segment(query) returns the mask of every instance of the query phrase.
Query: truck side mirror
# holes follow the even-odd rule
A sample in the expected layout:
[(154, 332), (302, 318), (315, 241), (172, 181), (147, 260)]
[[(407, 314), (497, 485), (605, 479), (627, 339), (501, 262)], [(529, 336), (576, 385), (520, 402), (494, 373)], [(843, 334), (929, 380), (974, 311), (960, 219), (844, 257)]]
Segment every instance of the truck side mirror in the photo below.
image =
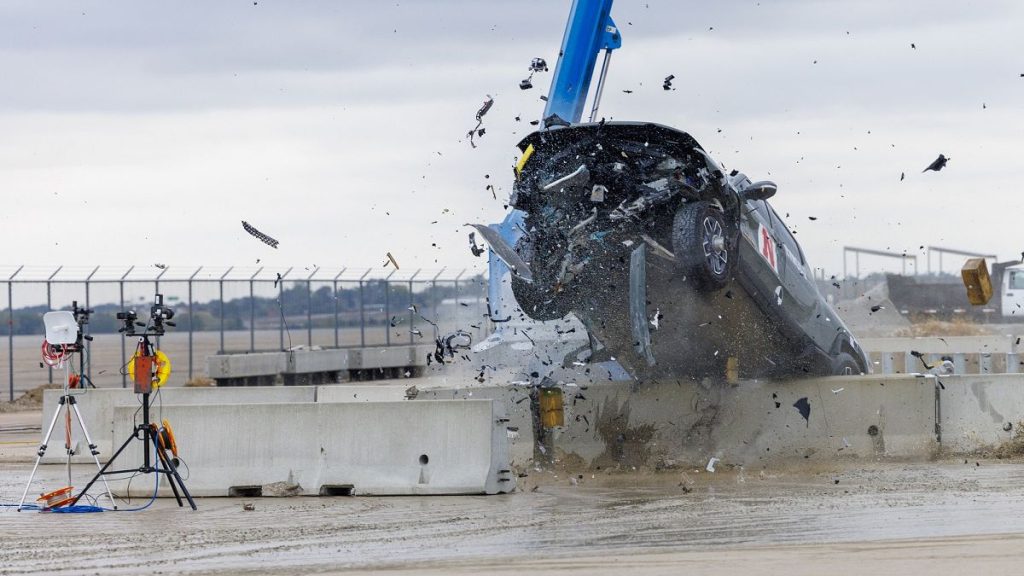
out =
[(770, 181), (757, 181), (742, 190), (740, 194), (744, 200), (765, 200), (774, 196), (777, 191), (777, 185)]

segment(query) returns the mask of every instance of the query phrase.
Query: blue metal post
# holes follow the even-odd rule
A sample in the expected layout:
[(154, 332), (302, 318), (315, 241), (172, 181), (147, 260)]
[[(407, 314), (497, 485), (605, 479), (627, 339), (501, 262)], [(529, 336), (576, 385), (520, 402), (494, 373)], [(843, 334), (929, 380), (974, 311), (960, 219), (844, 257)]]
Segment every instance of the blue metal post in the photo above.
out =
[(610, 16), (612, 0), (574, 0), (567, 23), (559, 57), (553, 77), (543, 118), (555, 115), (570, 123), (577, 123), (581, 120), (599, 52), (601, 48), (610, 51), (621, 47), (621, 37)]

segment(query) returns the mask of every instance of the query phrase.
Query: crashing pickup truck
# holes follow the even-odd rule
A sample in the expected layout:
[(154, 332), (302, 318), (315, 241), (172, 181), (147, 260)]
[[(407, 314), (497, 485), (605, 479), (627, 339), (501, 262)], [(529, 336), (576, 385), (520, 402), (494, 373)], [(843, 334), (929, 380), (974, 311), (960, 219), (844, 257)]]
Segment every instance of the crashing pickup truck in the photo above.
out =
[(819, 292), (804, 253), (789, 230), (767, 201), (777, 190), (772, 182), (753, 182), (738, 172), (726, 173), (689, 134), (656, 123), (604, 122), (560, 127), (534, 132), (521, 142), (511, 206), (525, 213), (521, 238), (510, 248), (524, 265), (513, 271), (512, 290), (522, 310), (535, 320), (550, 320), (574, 313), (590, 331), (593, 349), (613, 357), (637, 378), (732, 376), (746, 378), (869, 372), (869, 363), (859, 344)]

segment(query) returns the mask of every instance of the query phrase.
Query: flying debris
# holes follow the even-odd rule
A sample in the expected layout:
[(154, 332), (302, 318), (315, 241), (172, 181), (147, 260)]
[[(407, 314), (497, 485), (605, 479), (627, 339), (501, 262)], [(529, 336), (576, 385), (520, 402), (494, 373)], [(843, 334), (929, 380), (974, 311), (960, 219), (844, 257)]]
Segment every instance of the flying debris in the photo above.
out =
[(496, 231), (485, 225), (479, 224), (465, 224), (468, 226), (475, 228), (488, 243), (493, 251), (509, 268), (513, 273), (529, 282), (533, 282), (533, 276), (529, 264), (506, 242), (501, 237)]
[(905, 178), (905, 172), (901, 172), (900, 182), (901, 180), (902, 182)]
[(269, 246), (276, 249), (279, 243), (277, 240), (261, 232), (252, 226), (247, 221), (242, 221), (243, 228), (248, 233)]
[(162, 270), (167, 268), (167, 266), (166, 264), (158, 263), (154, 263), (154, 266), (159, 269), (163, 269)]
[(481, 256), (487, 249), (480, 247), (477, 245), (475, 236), (476, 236), (475, 232), (470, 232), (468, 237), (472, 254), (476, 257)]
[(802, 417), (804, 418), (807, 423), (808, 428), (809, 426), (809, 419), (811, 408), (807, 397), (802, 397), (796, 401), (793, 405), (799, 412)]
[(475, 119), (476, 117), (477, 122), (476, 126), (467, 133), (472, 147), (476, 149), (476, 145), (474, 141), (474, 136), (484, 136), (485, 130), (481, 128), (483, 118), (493, 105), (494, 101), (490, 95), (487, 95), (487, 99), (483, 104), (476, 114)]
[(537, 72), (544, 72), (548, 71), (546, 61), (542, 58), (533, 58), (529, 68), (530, 72), (529, 76), (521, 81), (519, 86), (521, 90), (527, 90), (533, 88), (532, 79), (533, 75)]
[(932, 162), (929, 166), (925, 168), (922, 172), (925, 172), (930, 170), (938, 172), (943, 169), (946, 165), (949, 159), (942, 154), (940, 154), (937, 159)]
[(919, 359), (926, 370), (932, 370), (934, 367), (934, 365), (930, 365), (926, 362), (924, 358), (924, 354), (920, 352), (912, 350), (910, 353), (913, 356)]
[(672, 89), (672, 82), (676, 76), (669, 74), (664, 80), (663, 85), (663, 89), (667, 91)]
[(281, 274), (280, 273), (276, 273), (276, 277), (274, 283), (274, 288), (277, 288), (279, 284), (282, 280), (283, 278)]
[(390, 264), (394, 266), (396, 270), (400, 268), (392, 253), (388, 252), (386, 253), (387, 260), (383, 263), (383, 267), (387, 267)]

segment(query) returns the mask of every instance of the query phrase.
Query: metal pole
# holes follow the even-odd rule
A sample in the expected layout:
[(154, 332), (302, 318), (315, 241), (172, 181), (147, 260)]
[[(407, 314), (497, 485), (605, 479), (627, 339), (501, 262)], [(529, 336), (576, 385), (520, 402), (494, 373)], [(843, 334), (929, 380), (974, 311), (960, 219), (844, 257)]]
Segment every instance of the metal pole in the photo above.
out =
[(219, 337), (220, 342), (219, 349), (219, 353), (223, 354), (224, 350), (224, 295), (223, 290), (225, 277), (233, 270), (233, 266), (230, 266), (224, 274), (221, 275), (218, 281), (219, 287), (220, 332)]
[(22, 264), (8, 279), (8, 304), (9, 310), (8, 333), (9, 371), (9, 401), (14, 402), (14, 369), (13, 346), (13, 286), (12, 282), (24, 267)]
[[(127, 277), (133, 270), (135, 266), (133, 264), (121, 277), (119, 281), (120, 310), (124, 310), (124, 282)], [(120, 343), (121, 351), (121, 366), (123, 367), (127, 365), (126, 354), (126, 346), (125, 339), (123, 336)], [(122, 377), (122, 388), (127, 388), (127, 379), (126, 370), (120, 370)]]
[(594, 122), (596, 117), (603, 91), (612, 52), (613, 50), (605, 49), (604, 60), (603, 58), (602, 66), (597, 85), (591, 112), (589, 122)]
[(279, 299), (278, 299), (280, 315), (279, 316), (279, 349), (284, 351), (284, 336), (285, 320), (283, 306), (283, 288), (284, 280), (292, 270), (291, 266), (280, 278), (278, 283), (279, 295)]
[[(48, 311), (52, 310), (51, 291), (51, 282), (58, 272), (59, 273), (63, 266), (61, 265), (48, 277), (46, 286), (47, 290), (47, 309)], [(51, 366), (48, 366), (48, 383), (53, 384), (53, 371)]]
[(194, 327), (193, 304), (193, 280), (197, 274), (204, 268), (201, 266), (188, 278), (188, 307), (189, 317), (188, 348), (188, 376), (190, 381), (193, 376), (193, 335)]
[(361, 347), (365, 347), (365, 314), (364, 291), (364, 286), (363, 279), (371, 272), (372, 268), (366, 271), (359, 279), (359, 292), (360, 314), (360, 343)]
[[(438, 316), (438, 307), (437, 281), (447, 268), (443, 267), (432, 279), (432, 295), (431, 299), (432, 303), (432, 313), (436, 323)], [(456, 317), (458, 313), (456, 309)]]
[[(165, 266), (161, 271), (154, 279), (154, 293), (156, 294), (160, 293), (159, 282), (162, 277), (168, 270), (170, 266)], [(156, 348), (159, 349), (161, 340), (160, 336), (156, 336)]]
[(459, 302), (459, 281), (465, 272), (464, 268), (456, 277), (454, 281), (455, 297), (455, 309), (458, 310)]
[(315, 266), (313, 271), (307, 279), (307, 344), (311, 349), (312, 345), (312, 300), (311, 281), (319, 269), (320, 268)]
[(334, 347), (339, 348), (339, 322), (338, 299), (338, 279), (347, 269), (347, 267), (343, 267), (341, 271), (333, 278), (334, 313)]
[(390, 289), (390, 278), (398, 271), (395, 269), (384, 279), (385, 295), (385, 340), (386, 345), (390, 346)]
[(254, 321), (255, 315), (254, 311), (255, 307), (254, 302), (254, 281), (257, 275), (261, 273), (264, 268), (260, 267), (250, 278), (249, 282), (250, 288), (250, 352), (255, 352), (254, 341)]
[(409, 320), (410, 324), (409, 335), (409, 343), (413, 345), (413, 333), (412, 333), (414, 318), (413, 308), (414, 304), (413, 299), (413, 282), (416, 277), (421, 271), (419, 268), (408, 280), (409, 288), (408, 300), (409, 304)]
[[(95, 273), (99, 270), (100, 266), (96, 266), (92, 272), (85, 278), (85, 298), (86, 302), (85, 306), (86, 310), (90, 308), (90, 285), (91, 279)], [(85, 342), (87, 354), (89, 361), (87, 365), (87, 372), (86, 377), (88, 382), (92, 382), (91, 375), (92, 363), (91, 344), (91, 340)]]

